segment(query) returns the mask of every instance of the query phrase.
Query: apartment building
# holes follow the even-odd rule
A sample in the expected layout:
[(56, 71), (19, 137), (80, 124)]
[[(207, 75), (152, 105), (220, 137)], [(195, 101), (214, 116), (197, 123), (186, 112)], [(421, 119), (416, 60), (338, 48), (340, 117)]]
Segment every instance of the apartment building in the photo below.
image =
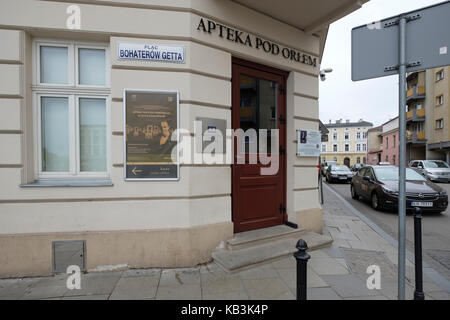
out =
[(381, 125), (382, 129), (381, 133), (379, 134), (381, 138), (381, 154), (380, 158), (382, 162), (387, 162), (393, 165), (399, 165), (399, 118), (397, 117), (392, 119)]
[(407, 80), (407, 112), (406, 116), (407, 126), (407, 157), (408, 161), (416, 159), (440, 159), (450, 162), (450, 105), (449, 101), (450, 83), (449, 79), (450, 71), (450, 67), (442, 67), (423, 71), (415, 72), (408, 75)]
[(378, 126), (376, 127), (370, 128), (367, 132), (367, 164), (375, 165), (382, 161), (382, 154), (383, 148), (381, 132), (382, 134), (382, 126)]
[(329, 161), (336, 161), (340, 164), (351, 166), (357, 163), (367, 164), (367, 131), (372, 128), (373, 124), (362, 119), (356, 122), (351, 122), (347, 119), (344, 123), (341, 119), (334, 122), (336, 123), (331, 123), (331, 120), (325, 125), (329, 131), (328, 137), (328, 141), (322, 143), (322, 162)]

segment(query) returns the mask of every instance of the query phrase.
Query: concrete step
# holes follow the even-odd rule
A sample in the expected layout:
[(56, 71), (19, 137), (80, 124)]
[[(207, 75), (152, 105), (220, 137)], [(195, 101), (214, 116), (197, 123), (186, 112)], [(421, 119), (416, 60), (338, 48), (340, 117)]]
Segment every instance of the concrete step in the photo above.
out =
[(227, 248), (230, 250), (237, 250), (261, 244), (275, 241), (288, 238), (297, 237), (304, 232), (304, 229), (295, 229), (285, 225), (279, 225), (277, 226), (254, 230), (235, 234), (233, 238), (227, 241)]
[(332, 243), (332, 237), (321, 235), (313, 232), (303, 231), (296, 237), (292, 237), (281, 239), (236, 250), (218, 250), (212, 253), (213, 258), (215, 263), (225, 270), (226, 272), (233, 273), (237, 272), (260, 265), (272, 262), (286, 257), (291, 255), (298, 250), (295, 247), (298, 240), (302, 239), (306, 241), (310, 251), (328, 246)]

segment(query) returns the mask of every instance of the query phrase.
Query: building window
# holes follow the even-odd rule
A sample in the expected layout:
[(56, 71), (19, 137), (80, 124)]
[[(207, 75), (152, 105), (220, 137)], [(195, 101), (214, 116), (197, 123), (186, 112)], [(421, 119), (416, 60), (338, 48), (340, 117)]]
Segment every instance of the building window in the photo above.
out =
[(440, 81), (440, 80), (444, 79), (444, 71), (443, 69), (441, 70), (440, 71), (436, 73), (436, 81)]
[(397, 156), (393, 155), (393, 165), (396, 165), (396, 157)]
[(367, 160), (366, 157), (363, 157), (363, 164), (366, 164)]
[(345, 140), (349, 140), (349, 132), (345, 132)]
[(393, 148), (397, 147), (396, 146), (396, 135), (393, 135)]
[(445, 96), (441, 95), (437, 97), (436, 100), (436, 106), (439, 106), (443, 104), (444, 102), (444, 97)]
[(337, 152), (338, 151), (337, 148), (337, 144), (334, 144), (333, 147), (333, 152)]
[(357, 162), (359, 165), (361, 160), (360, 157), (357, 157)]
[(365, 139), (366, 139), (367, 136), (367, 132), (362, 132), (362, 138)]
[(35, 99), (37, 138), (37, 152), (38, 178), (108, 177), (109, 152), (108, 142), (109, 122), (109, 59), (107, 46), (96, 46), (73, 42), (36, 41), (34, 55), (35, 73), (33, 91)]
[(326, 144), (322, 144), (322, 152), (326, 152)]
[(357, 144), (356, 147), (357, 147), (357, 151), (361, 151), (361, 144)]
[(361, 132), (358, 131), (356, 135), (356, 137), (358, 140), (361, 139)]
[(338, 136), (337, 132), (334, 132), (333, 135), (333, 139), (335, 142), (336, 140), (337, 142)]
[(362, 151), (366, 151), (366, 144), (362, 144)]
[(386, 150), (389, 146), (388, 139), (388, 137), (385, 138), (386, 142)]
[(442, 119), (438, 119), (440, 120), (436, 120), (436, 129), (440, 129), (444, 128), (444, 120)]
[(388, 157), (388, 155), (385, 156), (385, 161), (388, 162), (389, 162)]
[(345, 151), (348, 152), (349, 150), (349, 144), (345, 144)]

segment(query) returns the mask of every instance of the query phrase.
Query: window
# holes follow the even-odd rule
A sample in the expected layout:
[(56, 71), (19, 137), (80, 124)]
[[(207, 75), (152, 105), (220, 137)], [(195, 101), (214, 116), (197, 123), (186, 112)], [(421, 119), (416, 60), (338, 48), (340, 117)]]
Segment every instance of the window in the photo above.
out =
[(363, 132), (362, 134), (362, 138), (365, 139), (366, 139), (367, 133), (368, 132)]
[(443, 104), (444, 103), (444, 99), (443, 95), (441, 95), (437, 97), (436, 100), (436, 106), (439, 106)]
[(388, 162), (389, 162), (388, 157), (388, 155), (385, 156), (385, 161)]
[(393, 148), (397, 147), (396, 146), (396, 135), (393, 135)]
[(349, 132), (345, 132), (345, 136), (344, 134), (345, 140), (349, 140)]
[(366, 157), (363, 157), (363, 164), (366, 164), (367, 160)]
[(362, 144), (362, 150), (365, 151), (366, 151), (366, 144)]
[(386, 142), (386, 148), (390, 147), (389, 146), (388, 139), (388, 137), (385, 138)]
[(35, 41), (34, 54), (35, 72), (33, 90), (35, 99), (37, 138), (37, 172), (39, 178), (54, 178), (107, 177), (109, 165), (109, 145), (108, 140), (109, 120), (109, 52), (106, 45), (101, 46), (74, 42)]
[(336, 140), (337, 142), (338, 136), (337, 132), (334, 132), (333, 135), (333, 139), (335, 142)]
[(345, 144), (345, 151), (348, 152), (349, 150), (349, 144)]
[(333, 147), (333, 152), (337, 152), (337, 144), (334, 144)]
[(393, 155), (393, 165), (396, 165), (396, 157), (397, 156)]
[(444, 126), (444, 120), (442, 119), (438, 119), (440, 120), (436, 120), (436, 129), (442, 129)]
[(357, 140), (361, 139), (361, 132), (358, 131), (356, 135), (356, 139), (359, 139)]
[(444, 79), (444, 71), (443, 69), (441, 70), (440, 71), (436, 73), (436, 81), (440, 81), (440, 80)]
[(357, 147), (357, 151), (361, 151), (361, 144), (357, 144), (356, 147)]
[(326, 144), (322, 144), (322, 152), (326, 152)]
[(360, 164), (361, 160), (360, 157), (357, 157), (357, 164)]

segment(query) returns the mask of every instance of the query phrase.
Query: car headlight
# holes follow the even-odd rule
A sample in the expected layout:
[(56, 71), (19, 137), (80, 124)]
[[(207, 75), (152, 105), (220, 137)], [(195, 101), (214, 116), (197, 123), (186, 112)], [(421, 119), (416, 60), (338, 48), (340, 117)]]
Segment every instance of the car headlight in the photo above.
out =
[(382, 187), (383, 191), (387, 193), (388, 194), (394, 195), (398, 195), (398, 192), (387, 188), (383, 186)]
[(442, 196), (447, 196), (448, 195), (446, 190), (443, 190), (439, 192), (439, 195)]

